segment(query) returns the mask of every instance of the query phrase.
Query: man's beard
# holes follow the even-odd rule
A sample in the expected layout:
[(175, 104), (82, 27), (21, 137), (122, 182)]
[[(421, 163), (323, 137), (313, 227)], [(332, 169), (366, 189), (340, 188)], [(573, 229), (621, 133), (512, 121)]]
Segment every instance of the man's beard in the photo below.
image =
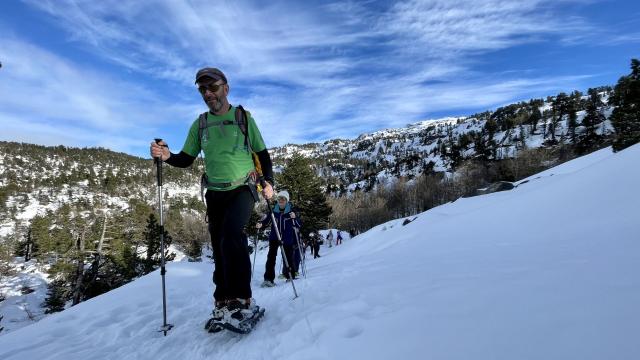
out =
[(223, 102), (221, 98), (219, 97), (214, 97), (216, 98), (212, 99), (213, 105), (211, 105), (209, 101), (205, 98), (205, 102), (209, 108), (210, 110), (210, 112), (215, 113), (220, 112), (223, 106)]

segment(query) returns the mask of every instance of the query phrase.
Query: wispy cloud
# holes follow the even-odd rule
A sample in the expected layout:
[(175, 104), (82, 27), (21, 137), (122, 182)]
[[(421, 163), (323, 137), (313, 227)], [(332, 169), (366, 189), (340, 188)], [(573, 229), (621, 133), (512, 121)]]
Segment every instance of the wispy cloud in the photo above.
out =
[(640, 31), (635, 33), (624, 34), (612, 36), (608, 41), (609, 46), (610, 45), (615, 45), (631, 43), (636, 43), (640, 42)]
[[(111, 76), (73, 62), (16, 38), (2, 38), (0, 44), (3, 54), (3, 66), (0, 84), (0, 125), (3, 129), (1, 139), (6, 140), (37, 141), (41, 143), (86, 146), (94, 145), (105, 146), (123, 151), (137, 150), (160, 128), (181, 118), (186, 120), (185, 113), (196, 114), (197, 104), (168, 102), (142, 86), (122, 79), (116, 79)], [(125, 143), (119, 139), (135, 140)]]
[(590, 29), (589, 25), (579, 17), (561, 18), (554, 16), (551, 2), (539, 0), (521, 1), (490, 0), (484, 1), (460, 0), (411, 0), (395, 4), (379, 25), (385, 32), (396, 34), (402, 38), (402, 42), (408, 44), (418, 44), (427, 49), (427, 54), (437, 57), (449, 58), (466, 54), (501, 49), (529, 42), (541, 41), (545, 35), (554, 35), (560, 37), (567, 37), (575, 31), (585, 31)]
[[(62, 27), (70, 34), (70, 39), (88, 47), (90, 52), (149, 79), (165, 81), (184, 91), (192, 86), (193, 74), (198, 67), (211, 64), (222, 68), (229, 76), (232, 102), (245, 104), (256, 116), (269, 145), (325, 139), (336, 136), (349, 137), (384, 127), (397, 126), (422, 119), (429, 114), (476, 108), (488, 108), (533, 94), (579, 84), (582, 77), (575, 74), (537, 77), (525, 70), (495, 78), (489, 73), (476, 72), (475, 66), (485, 53), (543, 41), (587, 41), (569, 37), (577, 32), (587, 33), (591, 28), (587, 20), (576, 16), (557, 16), (558, 5), (578, 1), (432, 0), (341, 2), (239, 1), (139, 1), (133, 2), (68, 0), (64, 1), (28, 0), (29, 4), (50, 16), (49, 20)], [(162, 120), (187, 108), (192, 112), (199, 99), (193, 94), (193, 104), (172, 105), (168, 98), (139, 88), (135, 83), (113, 79), (104, 79), (114, 90), (98, 104), (92, 100), (93, 86), (83, 86), (84, 72), (76, 81), (56, 82), (61, 87), (79, 85), (73, 92), (72, 111), (57, 108), (60, 116), (89, 111), (95, 127), (124, 128), (131, 125), (118, 109), (126, 108), (128, 112), (144, 112), (147, 107), (140, 104), (151, 102)], [(30, 85), (13, 101), (20, 101), (34, 85)], [(61, 72), (74, 73), (63, 64), (55, 67)], [(47, 93), (56, 99), (56, 88)], [(117, 95), (135, 93), (135, 97)], [(87, 121), (78, 116), (77, 123)], [(62, 73), (64, 79), (74, 78)]]

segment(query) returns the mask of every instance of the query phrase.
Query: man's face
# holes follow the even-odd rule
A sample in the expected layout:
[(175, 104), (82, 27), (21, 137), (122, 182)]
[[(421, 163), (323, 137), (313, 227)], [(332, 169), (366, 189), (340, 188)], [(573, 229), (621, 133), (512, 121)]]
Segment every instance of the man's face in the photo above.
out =
[(279, 197), (278, 199), (278, 203), (281, 208), (284, 208), (285, 207), (287, 202), (286, 198), (282, 197)]
[(197, 83), (199, 92), (201, 93), (203, 99), (212, 113), (220, 113), (223, 108), (227, 103), (227, 99), (226, 96), (228, 91), (228, 87), (223, 80), (217, 80), (207, 77), (205, 77)]

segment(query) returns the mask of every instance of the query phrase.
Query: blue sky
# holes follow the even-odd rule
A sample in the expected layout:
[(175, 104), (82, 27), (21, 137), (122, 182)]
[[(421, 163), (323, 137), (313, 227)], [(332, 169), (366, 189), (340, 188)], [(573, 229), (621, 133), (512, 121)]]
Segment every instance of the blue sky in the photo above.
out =
[(189, 125), (206, 108), (192, 82), (199, 67), (214, 66), (223, 70), (229, 79), (231, 104), (242, 104), (253, 113), (268, 146), (355, 137), (359, 134), (443, 116), (463, 116), (522, 100), (615, 83), (620, 76), (629, 73), (630, 58), (640, 58), (640, 1), (505, 1), (501, 0), (367, 1), (110, 1), (29, 0), (0, 2), (0, 139), (49, 145), (100, 146), (140, 156), (148, 156), (148, 142), (154, 137), (166, 138), (174, 152), (180, 151)]

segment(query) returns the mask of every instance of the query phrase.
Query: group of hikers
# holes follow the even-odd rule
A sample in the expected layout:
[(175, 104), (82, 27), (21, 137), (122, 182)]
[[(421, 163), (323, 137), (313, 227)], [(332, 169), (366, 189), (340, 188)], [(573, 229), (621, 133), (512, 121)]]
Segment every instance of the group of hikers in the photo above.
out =
[[(260, 201), (258, 193), (268, 200), (274, 197), (274, 179), (271, 159), (259, 129), (252, 115), (241, 106), (230, 105), (228, 98), (231, 87), (225, 74), (220, 69), (208, 67), (198, 70), (194, 79), (197, 90), (208, 108), (207, 112), (201, 114), (190, 126), (184, 145), (179, 153), (171, 152), (167, 143), (161, 140), (150, 142), (150, 153), (152, 157), (172, 166), (184, 168), (190, 166), (202, 151), (205, 163), (205, 173), (202, 178), (202, 184), (206, 191), (205, 195), (208, 224), (215, 265), (213, 275), (214, 287), (213, 320), (222, 321), (252, 316), (250, 309), (258, 308), (251, 291), (251, 263), (245, 228), (248, 224), (255, 203)], [(272, 225), (263, 286), (274, 286), (276, 258), (281, 239), (288, 263), (294, 268), (284, 272), (285, 276), (295, 278), (300, 262), (300, 245), (305, 250), (310, 246), (314, 258), (320, 257), (319, 248), (322, 241), (319, 234), (311, 233), (308, 240), (300, 243), (301, 220), (294, 208), (287, 191), (280, 191), (276, 196), (277, 202), (271, 210), (273, 215), (266, 218), (255, 226), (260, 228)], [(327, 239), (330, 248), (333, 244), (333, 234), (330, 230)], [(342, 236), (338, 231), (336, 245), (341, 244)]]

